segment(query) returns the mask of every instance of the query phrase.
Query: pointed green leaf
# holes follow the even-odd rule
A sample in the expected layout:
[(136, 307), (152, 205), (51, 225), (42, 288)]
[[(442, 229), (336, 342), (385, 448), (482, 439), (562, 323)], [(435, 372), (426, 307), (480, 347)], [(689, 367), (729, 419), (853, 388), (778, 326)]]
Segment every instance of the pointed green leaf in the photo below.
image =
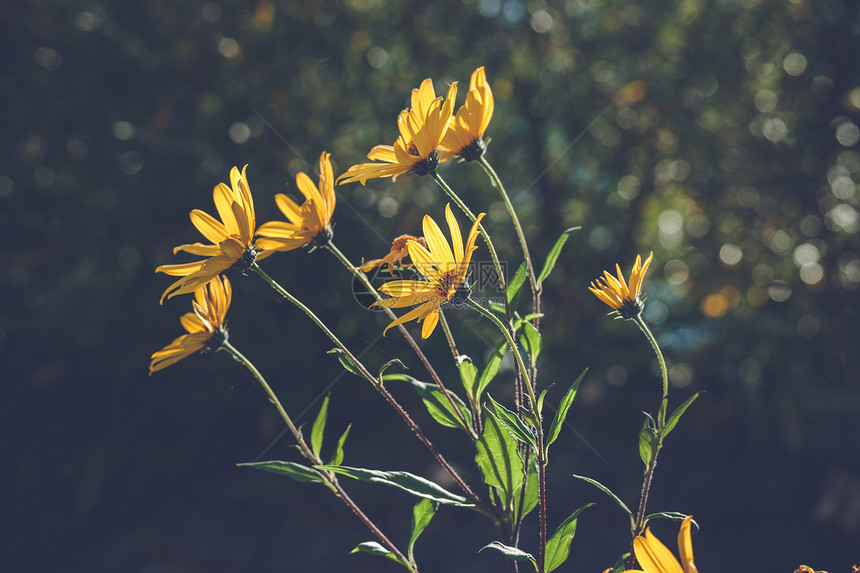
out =
[(239, 466), (252, 468), (287, 476), (298, 482), (313, 483), (325, 483), (324, 478), (314, 469), (294, 462), (273, 460), (273, 461), (256, 462), (236, 464)]
[(512, 495), (522, 484), (524, 475), (522, 462), (517, 451), (517, 442), (510, 433), (498, 420), (493, 414), (486, 417), (481, 437), (476, 444), (477, 453), (475, 459), (482, 473), (484, 481), (487, 485), (497, 487), (504, 493), (505, 501), (505, 509), (510, 507)]
[(362, 377), (357, 367), (350, 357), (340, 348), (333, 348), (326, 353), (331, 354), (335, 354), (343, 367), (348, 371), (356, 375), (357, 376)]
[(530, 561), (534, 566), (537, 571), (537, 564), (535, 558), (530, 554), (518, 548), (506, 545), (498, 541), (495, 541), (479, 549), (479, 553), (486, 549), (491, 549), (500, 552), (508, 559), (521, 562), (524, 561)]
[(638, 436), (638, 444), (640, 457), (645, 465), (649, 465), (656, 451), (659, 439), (655, 430), (650, 427), (643, 427)]
[(539, 395), (537, 400), (538, 412), (540, 414), (542, 414), (545, 397), (547, 393), (548, 389), (544, 389)]
[(511, 511), (511, 522), (516, 523), (521, 501), (523, 505), (521, 519), (526, 517), (537, 505), (539, 500), (539, 479), (537, 465), (533, 449), (529, 454), (528, 475), (525, 481), (525, 495), (521, 499), (521, 491), (516, 492), (514, 496), (514, 505)]
[(607, 573), (623, 573), (627, 570), (626, 563), (630, 553), (624, 553), (617, 559), (611, 570), (608, 570)]
[(329, 462), (329, 465), (339, 465), (342, 463), (344, 456), (344, 445), (349, 433), (351, 428), (351, 424), (349, 424), (344, 432), (343, 432), (338, 441), (335, 453)]
[(443, 426), (461, 429), (468, 431), (456, 412), (459, 410), (467, 424), (471, 427), (472, 423), (471, 412), (464, 402), (455, 394), (449, 390), (448, 394), (456, 406), (457, 410), (452, 407), (450, 402), (441, 391), (437, 385), (420, 381), (408, 375), (402, 374), (383, 375), (383, 381), (404, 381), (410, 383), (422, 399), (429, 413), (434, 420)]
[(580, 227), (574, 227), (564, 231), (557, 240), (556, 242), (549, 252), (542, 270), (536, 281), (539, 287), (548, 276), (553, 269), (561, 252), (561, 251), (569, 236), (574, 231), (580, 229)]
[(687, 409), (698, 397), (701, 393), (696, 393), (679, 406), (670, 416), (667, 421), (661, 435), (661, 442), (674, 428), (683, 414)]
[(479, 377), (475, 393), (473, 396), (473, 402), (479, 403), (483, 392), (499, 371), (504, 355), (508, 348), (507, 342), (503, 341), (493, 352), (490, 356), (484, 369)]
[(587, 367), (574, 381), (562, 399), (560, 403), (550, 427), (547, 440), (547, 449), (557, 438), (564, 423), (567, 414), (576, 396), (578, 389), (588, 370)]
[(582, 511), (583, 511), (594, 504), (588, 504), (579, 508), (564, 521), (558, 528), (551, 538), (547, 541), (545, 553), (544, 566), (544, 572), (549, 573), (562, 564), (569, 556), (571, 542), (575, 534), (578, 518)]
[(597, 481), (587, 477), (573, 474), (573, 477), (586, 482), (596, 487), (608, 496), (631, 518), (631, 524), (633, 524), (634, 517), (632, 511), (608, 488)]
[(535, 364), (540, 354), (542, 345), (541, 336), (537, 329), (529, 322), (525, 322), (523, 328), (523, 335), (520, 339), (524, 341), (524, 345), (529, 355), (531, 365)]
[(514, 299), (519, 292), (525, 280), (526, 276), (527, 265), (525, 260), (519, 267), (516, 273), (507, 286), (506, 295), (508, 304), (513, 307), (512, 303)]
[(414, 562), (413, 550), (417, 539), (427, 526), (435, 514), (438, 504), (427, 499), (421, 499), (413, 508), (412, 530), (408, 548), (408, 558)]
[(329, 471), (362, 481), (390, 486), (402, 490), (419, 497), (444, 504), (468, 507), (474, 507), (466, 498), (449, 492), (437, 484), (425, 478), (403, 471), (390, 471), (374, 470), (344, 466), (322, 465), (315, 468)]
[(382, 383), (384, 376), (385, 371), (392, 366), (397, 365), (403, 369), (408, 370), (408, 368), (403, 362), (398, 359), (392, 359), (384, 364), (380, 369), (376, 378)]
[(492, 405), (495, 414), (500, 421), (516, 439), (535, 448), (537, 447), (536, 437), (520, 418), (513, 412), (509, 410), (494, 400), (492, 396), (488, 396)]
[(489, 305), (489, 309), (503, 316), (506, 316), (506, 310), (504, 304), (491, 301)]
[(468, 396), (472, 397), (474, 400), (475, 390), (475, 383), (477, 376), (477, 370), (469, 357), (464, 355), (458, 356), (459, 372), (462, 384)]
[(374, 541), (367, 542), (364, 542), (360, 544), (350, 552), (353, 553), (362, 552), (377, 556), (382, 556), (390, 559), (402, 565), (408, 569), (411, 569), (409, 565), (400, 558), (394, 553), (390, 551), (379, 543)]
[[(643, 521), (643, 528), (651, 519), (664, 519), (672, 521), (681, 522), (688, 517), (688, 515), (680, 512), (658, 512), (656, 513), (648, 514)], [(691, 523), (698, 529), (699, 527), (695, 520), (691, 520)]]
[(324, 431), (327, 419), (327, 412), (329, 404), (329, 396), (327, 395), (324, 400), (318, 414), (312, 427), (311, 438), (311, 449), (318, 459), (322, 447)]

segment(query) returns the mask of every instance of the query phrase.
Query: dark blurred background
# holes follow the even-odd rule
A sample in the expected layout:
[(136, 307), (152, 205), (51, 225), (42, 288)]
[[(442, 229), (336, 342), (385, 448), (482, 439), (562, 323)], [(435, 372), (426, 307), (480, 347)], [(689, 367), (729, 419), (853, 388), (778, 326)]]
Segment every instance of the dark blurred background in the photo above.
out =
[[(839, 573), (860, 561), (860, 329), (857, 318), (860, 281), (860, 81), (857, 3), (840, 0), (685, 0), (642, 3), (623, 0), (306, 1), (142, 2), (23, 0), (0, 7), (2, 123), (0, 165), (0, 351), (4, 456), (2, 560), (6, 571), (236, 572), (241, 571), (398, 571), (389, 561), (347, 552), (370, 535), (324, 488), (234, 466), (255, 459), (297, 459), (274, 412), (240, 366), (222, 354), (195, 355), (149, 378), (148, 357), (182, 332), (178, 317), (190, 309), (188, 296), (157, 304), (171, 278), (153, 273), (155, 265), (188, 260), (170, 253), (173, 246), (201, 239), (186, 217), (193, 207), (214, 213), (211, 188), (245, 163), (260, 221), (279, 217), (272, 194), (295, 191), (295, 173), (314, 170), (320, 151), (332, 151), (337, 173), (362, 160), (373, 145), (394, 142), (396, 116), (423, 78), (432, 77), (438, 93), (459, 80), (462, 102), (471, 71), (484, 64), (497, 101), (487, 157), (501, 174), (521, 215), (538, 266), (562, 229), (577, 225), (547, 286), (541, 376), (553, 405), (582, 368), (591, 368), (569, 420), (552, 456), (550, 529), (586, 502), (599, 502), (583, 516), (565, 571), (601, 571), (629, 546), (624, 515), (599, 492), (570, 475), (592, 475), (635, 506), (643, 473), (635, 441), (644, 410), (655, 411), (660, 380), (652, 350), (633, 324), (611, 320), (586, 285), (618, 261), (627, 274), (636, 254), (656, 254), (646, 280), (647, 315), (670, 363), (672, 406), (703, 391), (663, 450), (649, 508), (693, 513), (702, 528), (693, 538), (699, 570), (792, 571), (801, 563)], [(443, 480), (429, 455), (369, 385), (341, 371), (324, 336), (255, 277), (235, 277), (230, 340), (261, 368), (299, 422), (310, 423), (326, 390), (332, 394), (329, 442), (352, 422), (345, 464), (410, 471)], [(350, 279), (328, 253), (295, 251), (264, 260), (267, 271), (321, 315), (374, 368), (399, 355), (419, 378), (425, 374), (397, 335), (378, 338), (386, 322), (354, 301)], [(355, 261), (381, 256), (396, 234), (417, 232), (424, 213), (442, 219), (444, 199), (429, 178), (405, 177), (339, 187), (334, 241)], [(423, 571), (501, 571), (503, 560), (478, 549), (497, 538), (496, 531), (479, 517), (442, 507), (417, 547)], [(515, 269), (521, 260), (504, 207), (477, 166), (451, 164), (440, 172), (486, 219), (502, 257)], [(397, 543), (406, 544), (413, 498), (352, 481), (345, 485)], [(453, 430), (435, 427), (408, 388), (392, 388), (478, 491), (483, 491), (466, 441)], [(462, 349), (482, 365), (497, 336), (471, 316), (449, 315)], [(452, 387), (458, 377), (440, 333), (423, 344)], [(677, 525), (658, 523), (653, 530), (673, 548)], [(490, 391), (504, 401), (511, 391), (501, 376)], [(523, 549), (536, 551), (534, 530), (524, 532)]]

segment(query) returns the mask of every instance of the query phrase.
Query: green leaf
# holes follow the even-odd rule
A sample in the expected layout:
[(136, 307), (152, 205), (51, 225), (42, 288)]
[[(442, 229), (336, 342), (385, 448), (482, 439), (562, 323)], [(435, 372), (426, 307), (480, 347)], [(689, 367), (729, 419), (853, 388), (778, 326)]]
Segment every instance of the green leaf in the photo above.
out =
[(524, 476), (523, 465), (517, 450), (517, 442), (510, 433), (495, 416), (491, 415), (486, 417), (481, 437), (476, 444), (477, 453), (475, 460), (482, 473), (484, 481), (487, 485), (497, 487), (505, 494), (505, 508), (509, 508), (513, 493), (522, 485)]
[(545, 398), (546, 395), (548, 390), (546, 389), (545, 389), (539, 394), (537, 402), (537, 407), (538, 413), (542, 415), (544, 402)]
[(377, 556), (382, 556), (390, 559), (402, 565), (410, 570), (410, 566), (395, 554), (387, 549), (379, 543), (374, 541), (370, 541), (368, 542), (364, 542), (360, 544), (350, 552), (353, 553), (362, 552)]
[(413, 508), (412, 530), (408, 548), (408, 556), (410, 560), (414, 562), (413, 551), (415, 543), (417, 539), (427, 526), (435, 514), (438, 504), (427, 499), (421, 499)]
[(546, 450), (557, 439), (565, 420), (568, 412), (576, 396), (579, 387), (588, 370), (586, 367), (574, 381), (560, 402), (554, 418), (550, 426), (546, 444)]
[(475, 391), (475, 383), (477, 376), (477, 370), (469, 357), (464, 355), (462, 355), (457, 358), (459, 365), (459, 372), (462, 384), (468, 396), (472, 397), (474, 401)]
[(501, 303), (491, 302), (489, 304), (489, 309), (503, 316), (506, 316), (506, 311), (505, 306)]
[(390, 486), (407, 492), (419, 497), (444, 504), (467, 507), (475, 506), (464, 497), (451, 493), (435, 483), (422, 477), (403, 471), (391, 471), (373, 470), (346, 466), (322, 465), (315, 468), (329, 471), (362, 481)]
[(534, 434), (517, 415), (494, 400), (492, 396), (488, 396), (492, 405), (495, 414), (500, 421), (516, 439), (537, 449), (537, 442)]
[(674, 411), (668, 419), (662, 432), (660, 443), (674, 429), (680, 418), (691, 404), (697, 399), (700, 393), (697, 393), (689, 398)]
[[(525, 495), (522, 501), (523, 505), (522, 518), (524, 518), (537, 506), (539, 499), (539, 478), (536, 460), (534, 454), (534, 450), (529, 453), (528, 474), (528, 478), (525, 482)], [(515, 524), (521, 499), (519, 491), (514, 496), (514, 506), (511, 512), (511, 522)]]
[(426, 383), (404, 374), (382, 376), (384, 381), (404, 381), (410, 383), (422, 399), (429, 413), (434, 420), (443, 426), (461, 429), (468, 431), (456, 412), (459, 410), (467, 424), (471, 427), (472, 423), (471, 412), (464, 402), (457, 395), (450, 391), (448, 393), (458, 410), (455, 410), (436, 384)]
[(252, 468), (287, 476), (298, 482), (313, 483), (325, 483), (324, 478), (314, 469), (295, 462), (273, 460), (273, 461), (256, 462), (236, 464), (239, 466)]
[(377, 378), (381, 384), (384, 377), (385, 371), (392, 366), (396, 365), (404, 369), (409, 369), (403, 362), (398, 359), (392, 359), (383, 365), (378, 372)]
[(526, 276), (527, 265), (525, 260), (520, 266), (514, 276), (508, 284), (506, 291), (506, 295), (509, 306), (515, 306), (512, 302), (520, 290), (525, 280)]
[(508, 348), (507, 342), (503, 341), (493, 352), (490, 356), (484, 369), (479, 377), (475, 393), (472, 397), (474, 403), (479, 403), (482, 393), (497, 374), (501, 365), (504, 355)]
[(548, 254), (543, 268), (536, 281), (539, 287), (552, 271), (555, 265), (563, 247), (571, 233), (576, 230), (580, 229), (580, 227), (574, 227), (564, 231), (551, 249)]
[(351, 424), (349, 424), (344, 432), (343, 432), (338, 441), (335, 453), (329, 462), (330, 465), (339, 465), (342, 463), (344, 456), (344, 445), (349, 433), (351, 428)]
[(659, 440), (656, 430), (648, 426), (641, 428), (638, 438), (639, 453), (643, 463), (647, 466), (649, 465), (657, 448)]
[(629, 552), (621, 555), (617, 560), (611, 569), (606, 573), (624, 573), (625, 569), (627, 571), (626, 562), (629, 556)]
[(530, 561), (534, 566), (537, 571), (537, 564), (535, 558), (530, 554), (518, 548), (506, 545), (498, 541), (495, 541), (479, 549), (479, 553), (486, 549), (491, 549), (500, 552), (508, 559), (521, 562), (526, 561)]
[[(647, 515), (643, 520), (643, 528), (651, 519), (664, 519), (672, 521), (682, 522), (689, 515), (679, 512), (658, 512)], [(698, 525), (695, 520), (691, 520), (691, 523), (698, 529)]]
[(632, 511), (608, 488), (597, 481), (587, 477), (573, 474), (573, 477), (586, 482), (596, 487), (612, 499), (621, 509), (625, 511), (630, 518), (632, 526), (634, 518)]
[(331, 354), (335, 354), (343, 367), (348, 371), (356, 375), (356, 376), (363, 377), (360, 373), (356, 365), (352, 360), (342, 349), (338, 348), (333, 348), (326, 353)]
[(588, 504), (579, 508), (564, 521), (558, 528), (551, 538), (547, 542), (545, 551), (544, 566), (544, 572), (549, 573), (562, 564), (568, 558), (570, 550), (571, 543), (576, 531), (578, 517), (581, 512), (594, 504)]
[(541, 336), (537, 329), (529, 322), (525, 322), (524, 325), (523, 335), (521, 339), (524, 340), (526, 349), (530, 357), (531, 364), (534, 365), (541, 351)]
[(329, 402), (329, 396), (327, 395), (324, 400), (318, 414), (312, 427), (311, 438), (311, 449), (318, 459), (322, 447), (324, 431), (327, 419), (327, 413)]

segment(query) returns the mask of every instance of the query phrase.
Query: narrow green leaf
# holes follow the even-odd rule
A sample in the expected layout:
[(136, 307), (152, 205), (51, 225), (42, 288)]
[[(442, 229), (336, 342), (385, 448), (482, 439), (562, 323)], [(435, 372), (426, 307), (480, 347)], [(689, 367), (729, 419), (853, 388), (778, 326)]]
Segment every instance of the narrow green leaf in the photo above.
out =
[(522, 484), (524, 476), (523, 465), (517, 450), (517, 442), (510, 433), (498, 420), (493, 414), (486, 417), (481, 437), (476, 444), (477, 453), (475, 460), (481, 471), (486, 485), (498, 487), (505, 495), (505, 508), (509, 508), (513, 494)]
[(514, 299), (519, 292), (525, 280), (526, 276), (527, 265), (525, 260), (519, 267), (515, 275), (508, 284), (506, 292), (507, 301), (509, 305), (514, 306), (512, 303)]
[(574, 231), (580, 229), (580, 227), (574, 227), (564, 231), (557, 240), (556, 242), (549, 252), (546, 259), (544, 266), (539, 275), (536, 281), (539, 287), (549, 275), (553, 269), (561, 252), (561, 251), (569, 236)]
[[(383, 381), (404, 381), (410, 383), (422, 399), (431, 417), (438, 423), (444, 426), (468, 431), (449, 401), (441, 391), (437, 385), (420, 381), (410, 376), (401, 374), (383, 376)], [(472, 426), (471, 412), (464, 402), (455, 394), (449, 390), (449, 395), (464, 419), (468, 425)]]
[(427, 526), (435, 514), (438, 504), (428, 499), (421, 499), (413, 508), (412, 530), (408, 547), (408, 558), (414, 562), (413, 553), (414, 546), (417, 539)]
[(311, 438), (311, 449), (316, 456), (319, 457), (323, 442), (324, 431), (327, 419), (327, 412), (329, 404), (329, 396), (327, 395), (324, 400), (312, 427)]
[(363, 377), (359, 372), (357, 367), (353, 361), (346, 354), (342, 349), (338, 348), (333, 348), (326, 353), (331, 354), (335, 354), (343, 367), (348, 371), (358, 376)]
[(507, 342), (503, 341), (493, 352), (490, 356), (485, 367), (478, 380), (475, 393), (473, 396), (473, 401), (479, 404), (482, 393), (497, 374), (501, 365), (504, 355), (508, 348)]
[(315, 469), (294, 462), (273, 460), (273, 461), (256, 462), (236, 464), (239, 466), (249, 467), (289, 477), (295, 481), (309, 483), (324, 483), (324, 479)]
[(660, 442), (674, 429), (680, 418), (691, 404), (697, 399), (700, 393), (696, 393), (679, 406), (669, 417), (662, 432)]
[(658, 437), (656, 431), (650, 427), (643, 427), (638, 436), (638, 445), (640, 457), (647, 467), (650, 463), (656, 450), (658, 442)]
[[(529, 453), (528, 476), (525, 482), (525, 495), (522, 501), (523, 506), (521, 518), (525, 518), (537, 505), (539, 500), (539, 478), (537, 465), (533, 450)], [(520, 492), (519, 491), (514, 494), (514, 502), (510, 519), (512, 523), (516, 522), (521, 500)]]
[(476, 386), (475, 383), (477, 376), (477, 369), (469, 358), (468, 356), (462, 355), (458, 357), (459, 365), (459, 372), (462, 384), (468, 396), (470, 396), (474, 400)]
[(537, 404), (537, 409), (539, 414), (542, 414), (543, 410), (544, 402), (548, 389), (544, 389), (539, 395), (538, 397)]
[(630, 518), (632, 523), (634, 517), (632, 511), (608, 488), (597, 481), (587, 477), (573, 474), (573, 477), (586, 482), (596, 487), (612, 499)]
[(398, 359), (392, 359), (384, 364), (380, 369), (378, 373), (377, 378), (381, 383), (384, 377), (385, 371), (392, 366), (396, 365), (404, 369), (408, 370), (408, 368), (403, 362)]
[(535, 435), (516, 414), (495, 401), (492, 396), (488, 396), (492, 405), (494, 411), (499, 420), (510, 432), (516, 439), (537, 449), (537, 443)]
[(540, 334), (530, 322), (525, 322), (523, 328), (523, 335), (521, 339), (524, 340), (526, 349), (530, 357), (531, 364), (534, 365), (536, 362), (541, 350), (542, 343)]
[(402, 565), (408, 569), (410, 568), (408, 564), (401, 559), (394, 553), (387, 549), (379, 543), (374, 541), (367, 542), (364, 542), (355, 547), (351, 552), (352, 553), (362, 552), (377, 556), (380, 556), (388, 558)]
[(419, 497), (443, 504), (468, 507), (474, 507), (466, 498), (449, 492), (437, 484), (425, 478), (403, 471), (391, 471), (373, 470), (346, 466), (320, 465), (315, 468), (333, 472), (362, 481), (390, 486), (407, 492)]
[(547, 448), (557, 439), (565, 420), (568, 412), (575, 398), (581, 383), (588, 370), (586, 367), (574, 381), (560, 402), (554, 418), (550, 426), (547, 441)]
[(479, 549), (479, 553), (486, 549), (491, 549), (500, 552), (507, 558), (518, 562), (529, 561), (534, 565), (537, 571), (537, 564), (535, 558), (530, 554), (518, 548), (506, 545), (498, 541), (495, 541)]
[(629, 552), (621, 555), (616, 561), (612, 568), (606, 573), (624, 573), (625, 569), (627, 571), (626, 562), (629, 556)]
[(334, 454), (329, 462), (329, 465), (339, 465), (342, 463), (344, 456), (344, 445), (349, 433), (351, 428), (351, 424), (349, 424), (344, 432), (343, 432), (338, 441), (335, 453)]
[(506, 316), (506, 312), (504, 304), (500, 303), (492, 302), (492, 300), (489, 304), (489, 309), (503, 316)]
[[(689, 515), (679, 512), (658, 512), (656, 513), (648, 514), (643, 521), (643, 528), (651, 519), (664, 519), (672, 521), (681, 522)], [(698, 529), (698, 525), (695, 520), (691, 520), (691, 523)]]
[(562, 564), (568, 558), (570, 550), (571, 543), (576, 531), (578, 517), (581, 512), (594, 504), (588, 504), (579, 508), (564, 521), (558, 528), (551, 538), (547, 542), (545, 551), (544, 566), (544, 572), (549, 573)]

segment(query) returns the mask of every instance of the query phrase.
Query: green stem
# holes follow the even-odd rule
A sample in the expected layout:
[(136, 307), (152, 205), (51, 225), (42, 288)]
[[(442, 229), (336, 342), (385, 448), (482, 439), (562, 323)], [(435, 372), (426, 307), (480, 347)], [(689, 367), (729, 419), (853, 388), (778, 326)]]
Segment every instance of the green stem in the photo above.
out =
[[(498, 175), (482, 154), (478, 162), (487, 174), (490, 179), (493, 186), (497, 188), (511, 218), (515, 228), (527, 266), (527, 272), (533, 296), (534, 313), (540, 314), (540, 298), (541, 292), (540, 287), (537, 282), (533, 264), (529, 251), (527, 243), (521, 224), (507, 192)], [(536, 317), (533, 324), (538, 330), (540, 317)]]
[(288, 292), (260, 268), (255, 262), (250, 268), (255, 272), (277, 292), (301, 310), (340, 348), (362, 376), (376, 388), (396, 411), (466, 495), (476, 506), (477, 510), (492, 518), (492, 515), (482, 502), (424, 434), (420, 428), (403, 408), (387, 390), (317, 316), (306, 306)]
[[(668, 401), (668, 377), (666, 363), (661, 350), (654, 336), (640, 315), (632, 319), (637, 325), (649, 341), (657, 357), (661, 368), (662, 380), (662, 394), (656, 428), (658, 438), (656, 446), (645, 472), (638, 510), (633, 532), (633, 539), (642, 533), (647, 502), (656, 466), (662, 443), (662, 433), (665, 426), (665, 420)], [(632, 568), (635, 557), (633, 550), (633, 544), (631, 539), (631, 548), (627, 563), (627, 569)]]
[(456, 360), (459, 355), (454, 338), (444, 314), (440, 308), (438, 313), (439, 317), (439, 322), (442, 327), (453, 356)]
[[(470, 436), (474, 442), (479, 436), (469, 425), (436, 371), (420, 347), (404, 325), (400, 324), (398, 329), (407, 341), (447, 400), (455, 413), (460, 419), (464, 427), (470, 429)], [(378, 300), (382, 300), (381, 296), (371, 284), (365, 273), (360, 269), (354, 266), (344, 254), (330, 240), (326, 247), (362, 284)], [(388, 316), (394, 321), (397, 317), (390, 308), (383, 307)], [(440, 319), (443, 318), (440, 311)]]
[[(304, 456), (315, 465), (323, 465), (322, 461), (308, 446), (300, 432), (263, 376), (247, 358), (228, 342), (224, 341), (220, 347), (225, 350), (237, 361), (243, 365), (256, 379), (276, 408), (296, 440)], [(326, 471), (319, 472), (326, 481), (326, 485), (342, 500), (388, 550), (395, 554), (405, 565), (410, 563), (406, 558), (397, 548), (357, 505), (343, 489), (334, 475)], [(418, 573), (413, 561), (409, 566), (412, 573)]]

